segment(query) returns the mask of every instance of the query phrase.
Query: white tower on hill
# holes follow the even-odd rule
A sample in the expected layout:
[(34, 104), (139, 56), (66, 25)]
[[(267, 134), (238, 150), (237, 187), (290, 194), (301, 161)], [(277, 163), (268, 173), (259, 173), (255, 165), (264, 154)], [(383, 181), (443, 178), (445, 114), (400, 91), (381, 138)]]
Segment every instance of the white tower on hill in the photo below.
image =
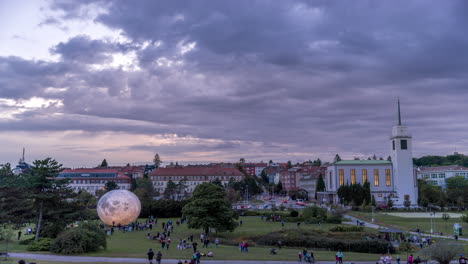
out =
[(397, 196), (394, 200), (395, 205), (403, 205), (405, 200), (409, 200), (412, 205), (417, 205), (418, 196), (416, 175), (413, 168), (412, 151), (412, 138), (407, 126), (402, 125), (401, 121), (400, 104), (398, 99), (398, 124), (392, 128), (391, 147), (391, 155), (393, 167), (394, 185)]

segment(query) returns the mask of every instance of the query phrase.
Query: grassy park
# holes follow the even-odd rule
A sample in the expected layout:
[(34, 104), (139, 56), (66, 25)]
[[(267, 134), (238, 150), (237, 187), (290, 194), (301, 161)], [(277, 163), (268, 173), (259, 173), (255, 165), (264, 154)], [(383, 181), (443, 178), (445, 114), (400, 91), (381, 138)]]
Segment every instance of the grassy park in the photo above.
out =
[[(278, 232), (284, 230), (288, 230), (293, 232), (320, 231), (327, 231), (336, 224), (302, 224), (299, 229), (295, 223), (290, 223), (286, 222), (284, 227), (278, 222), (267, 222), (256, 216), (250, 217), (241, 217), (243, 224), (233, 232), (222, 233), (218, 234), (222, 245), (218, 248), (213, 245), (208, 249), (201, 248), (199, 236), (202, 231), (187, 228), (186, 224), (175, 226), (174, 231), (171, 237), (172, 242), (169, 250), (161, 250), (161, 245), (156, 240), (150, 240), (145, 236), (149, 232), (153, 234), (161, 230), (161, 223), (171, 220), (175, 222), (176, 219), (159, 219), (157, 227), (153, 227), (152, 231), (138, 231), (123, 233), (117, 230), (113, 235), (108, 238), (108, 242), (107, 249), (96, 252), (83, 254), (83, 256), (144, 258), (146, 253), (149, 248), (153, 248), (154, 251), (161, 251), (164, 259), (191, 259), (192, 249), (180, 250), (176, 248), (179, 239), (184, 239), (193, 234), (194, 240), (198, 242), (200, 251), (205, 253), (211, 250), (214, 254), (213, 260), (296, 260), (298, 252), (303, 248), (292, 248), (284, 247), (278, 251), (278, 255), (270, 255), (269, 251), (271, 247), (254, 246), (254, 241), (249, 240), (253, 237), (273, 232)], [(426, 221), (429, 219), (408, 218), (393, 216), (377, 213), (375, 215), (377, 223), (407, 230), (412, 229), (414, 225), (420, 224), (419, 227), (424, 230), (425, 226), (422, 220)], [(344, 250), (345, 254), (345, 260), (360, 261), (373, 261), (379, 258), (379, 254), (357, 253)], [(314, 250), (317, 261), (332, 261), (336, 252), (325, 250)], [(241, 253), (235, 244), (245, 240), (250, 241), (251, 246), (248, 253)], [(11, 252), (27, 252), (27, 245), (21, 245), (15, 240), (10, 246)], [(349, 212), (364, 219), (370, 218), (370, 214), (359, 212)], [(376, 230), (365, 228), (364, 233), (375, 233)], [(53, 264), (59, 262), (43, 261), (42, 260), (37, 263)], [(16, 262), (8, 261), (1, 261), (0, 263), (10, 264)], [(28, 252), (35, 253), (50, 254), (50, 252)], [(439, 225), (443, 226), (442, 219), (439, 219)], [(33, 236), (23, 236), (22, 239), (27, 239)], [(449, 224), (458, 220), (450, 219)]]
[[(171, 235), (172, 242), (169, 250), (162, 250), (160, 245), (157, 241), (147, 239), (146, 234), (150, 231), (137, 231), (124, 233), (117, 231), (113, 235), (108, 238), (107, 250), (84, 254), (87, 256), (106, 257), (126, 257), (143, 258), (150, 247), (156, 251), (161, 250), (164, 258), (177, 259), (189, 259), (192, 253), (191, 249), (181, 250), (177, 250), (176, 245), (180, 239), (185, 239), (192, 234), (194, 235), (194, 241), (198, 242), (200, 251), (205, 253), (211, 250), (214, 254), (213, 259), (224, 260), (296, 260), (298, 252), (303, 248), (283, 248), (279, 250), (277, 255), (270, 255), (269, 251), (271, 247), (264, 247), (254, 246), (252, 242), (248, 253), (240, 253), (239, 248), (233, 245), (244, 240), (248, 240), (252, 237), (286, 229), (301, 232), (308, 230), (328, 230), (333, 224), (310, 225), (302, 224), (298, 229), (295, 223), (286, 223), (283, 228), (280, 222), (267, 222), (257, 217), (241, 217), (243, 224), (231, 233), (225, 233), (219, 234), (221, 245), (218, 249), (211, 245), (208, 250), (201, 247), (199, 236), (202, 231), (198, 230), (188, 229), (186, 224), (174, 227), (174, 231)], [(376, 260), (379, 256), (375, 254), (349, 252), (345, 252), (345, 258), (348, 260)], [(315, 254), (318, 260), (333, 260), (335, 252), (324, 250), (316, 250)], [(19, 244), (17, 240), (10, 245), (11, 252), (27, 252), (27, 246)], [(177, 219), (159, 219), (157, 228), (153, 228), (152, 233), (161, 232), (161, 223)], [(23, 239), (27, 239), (32, 236), (23, 236)], [(49, 252), (36, 252), (39, 253), (45, 253), (49, 254)]]

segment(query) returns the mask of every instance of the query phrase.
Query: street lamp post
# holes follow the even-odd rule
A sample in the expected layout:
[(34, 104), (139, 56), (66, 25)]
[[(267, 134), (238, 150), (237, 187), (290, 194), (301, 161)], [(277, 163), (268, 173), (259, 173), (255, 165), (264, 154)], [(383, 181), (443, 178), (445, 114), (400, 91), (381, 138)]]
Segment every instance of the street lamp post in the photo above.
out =
[(374, 223), (374, 221), (375, 217), (374, 216), (375, 206), (372, 206), (372, 217), (371, 222)]

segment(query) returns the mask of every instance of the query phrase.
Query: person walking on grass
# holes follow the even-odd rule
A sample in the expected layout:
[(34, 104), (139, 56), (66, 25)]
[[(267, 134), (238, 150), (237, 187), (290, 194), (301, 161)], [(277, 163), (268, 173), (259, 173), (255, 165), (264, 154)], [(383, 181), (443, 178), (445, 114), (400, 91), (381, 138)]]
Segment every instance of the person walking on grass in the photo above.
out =
[(156, 262), (157, 264), (161, 264), (162, 256), (162, 255), (161, 251), (159, 251), (156, 256)]
[(217, 237), (215, 240), (215, 245), (217, 249), (219, 246), (219, 240)]
[(337, 263), (342, 264), (343, 262), (343, 257), (344, 255), (341, 250), (338, 250), (338, 252), (336, 254), (337, 259), (338, 257), (337, 262)]
[(147, 254), (148, 258), (149, 264), (152, 264), (153, 263), (154, 253), (151, 248), (150, 248)]
[(413, 256), (411, 253), (408, 257), (407, 262), (407, 264), (412, 264), (413, 262)]

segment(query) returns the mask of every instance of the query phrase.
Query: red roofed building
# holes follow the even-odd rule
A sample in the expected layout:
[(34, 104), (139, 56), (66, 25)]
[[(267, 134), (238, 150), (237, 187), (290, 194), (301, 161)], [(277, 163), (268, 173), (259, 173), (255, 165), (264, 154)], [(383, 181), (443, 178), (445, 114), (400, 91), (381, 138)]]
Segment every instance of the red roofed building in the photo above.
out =
[(185, 179), (187, 187), (185, 191), (190, 194), (196, 186), (202, 183), (209, 182), (219, 179), (223, 185), (227, 184), (231, 178), (235, 181), (240, 181), (245, 177), (243, 173), (236, 168), (217, 165), (213, 166), (181, 166), (169, 168), (158, 168), (149, 174), (149, 178), (153, 183), (155, 190), (160, 192), (164, 192), (168, 182), (172, 181), (176, 183)]
[(116, 169), (100, 168), (95, 168), (91, 169), (66, 169), (59, 173), (58, 178), (66, 178), (70, 180), (69, 186), (76, 191), (85, 190), (94, 195), (97, 190), (104, 189), (106, 183), (110, 181), (114, 181), (119, 187), (119, 189), (130, 189), (131, 179), (122, 172)]
[[(301, 166), (299, 167), (292, 167), (294, 168), (284, 170), (280, 172), (281, 176), (281, 180), (283, 188), (283, 190), (287, 192), (292, 191), (297, 191), (301, 189), (306, 189), (302, 188), (300, 180), (305, 176), (312, 176), (317, 179), (320, 174), (324, 175), (327, 167), (315, 166)], [(309, 189), (311, 188), (306, 188)]]

